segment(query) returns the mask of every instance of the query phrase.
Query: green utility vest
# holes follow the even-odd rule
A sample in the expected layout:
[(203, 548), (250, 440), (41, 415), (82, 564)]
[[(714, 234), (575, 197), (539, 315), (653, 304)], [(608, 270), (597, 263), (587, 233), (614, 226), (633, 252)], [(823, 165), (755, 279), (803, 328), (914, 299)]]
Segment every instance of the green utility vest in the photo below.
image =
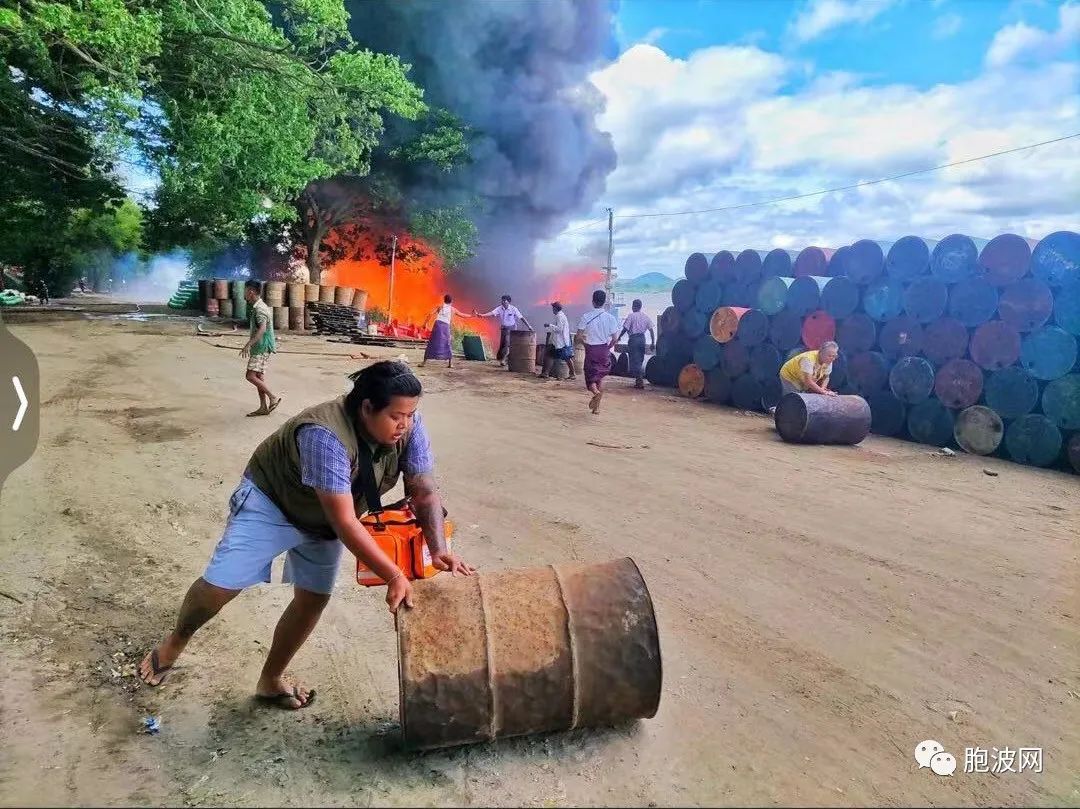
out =
[(362, 516), (368, 509), (362, 486), (357, 481), (360, 471), (361, 452), (358, 441), (364, 440), (371, 452), (375, 483), (381, 496), (386, 494), (396, 485), (400, 472), (400, 459), (409, 437), (408, 432), (397, 444), (388, 447), (371, 441), (359, 434), (354, 417), (346, 412), (344, 397), (308, 408), (292, 418), (262, 442), (252, 455), (247, 470), (255, 485), (273, 501), (291, 523), (302, 530), (333, 540), (335, 535), (313, 488), (302, 483), (300, 459), (296, 433), (302, 426), (312, 424), (323, 426), (333, 431), (348, 452), (354, 503), (357, 516)]

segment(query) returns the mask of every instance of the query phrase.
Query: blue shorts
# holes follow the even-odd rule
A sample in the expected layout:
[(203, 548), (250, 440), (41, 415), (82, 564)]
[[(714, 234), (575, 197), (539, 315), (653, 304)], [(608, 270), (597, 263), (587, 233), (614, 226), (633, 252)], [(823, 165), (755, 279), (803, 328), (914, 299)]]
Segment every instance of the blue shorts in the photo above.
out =
[(203, 575), (204, 580), (215, 586), (232, 590), (241, 590), (261, 582), (271, 583), (271, 562), (282, 553), (287, 553), (282, 581), (315, 593), (330, 594), (336, 579), (343, 546), (340, 541), (320, 538), (295, 527), (266, 494), (245, 476), (232, 494), (229, 504), (229, 517), (223, 534)]

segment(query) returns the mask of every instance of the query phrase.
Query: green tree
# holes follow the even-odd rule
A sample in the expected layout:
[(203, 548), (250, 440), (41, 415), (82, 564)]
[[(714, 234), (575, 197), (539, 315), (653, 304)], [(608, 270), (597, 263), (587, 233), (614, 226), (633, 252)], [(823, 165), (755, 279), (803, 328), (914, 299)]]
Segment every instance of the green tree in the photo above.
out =
[[(205, 0), (194, 10), (194, 1), (174, 0), (162, 20), (169, 47), (156, 64), (161, 74), (162, 141), (167, 144), (159, 159), (162, 181), (157, 205), (178, 236), (201, 235), (244, 237), (253, 218), (287, 221), (296, 217), (296, 201), (314, 181), (342, 174), (365, 175), (382, 130), (384, 114), (417, 118), (424, 110), (420, 89), (407, 80), (406, 69), (395, 57), (355, 49), (347, 32), (346, 17), (340, 0), (307, 0), (283, 4), (283, 25), (277, 27), (263, 4), (233, 0)], [(184, 92), (168, 89), (176, 83)]]
[(44, 280), (53, 289), (61, 289), (71, 277), (70, 252), (63, 235), (73, 211), (82, 208), (99, 214), (124, 198), (115, 175), (117, 149), (140, 94), (137, 65), (153, 51), (158, 32), (155, 14), (129, 10), (120, 0), (94, 0), (66, 3), (32, 0), (0, 7), (0, 51), (8, 68), (0, 75), (0, 191), (0, 263), (24, 267), (28, 281)]
[(477, 237), (477, 229), (463, 206), (425, 209), (417, 212), (411, 219), (410, 230), (438, 251), (448, 269), (452, 270), (464, 262), (473, 255)]
[[(394, 57), (358, 49), (348, 32), (343, 0), (117, 0), (28, 0), (0, 10), (0, 49), (10, 67), (0, 84), (0, 166), (36, 158), (53, 172), (84, 180), (109, 176), (118, 154), (143, 163), (161, 177), (153, 218), (159, 238), (177, 243), (244, 238), (252, 221), (290, 221), (296, 217), (296, 201), (312, 181), (342, 174), (365, 175), (388, 115), (417, 119), (425, 110), (420, 89), (407, 79), (407, 68)], [(0, 204), (38, 200), (30, 186), (6, 189)]]
[(107, 283), (113, 280), (113, 270), (119, 256), (138, 251), (142, 244), (143, 232), (143, 212), (131, 199), (124, 199), (120, 204), (108, 206), (104, 211), (96, 212), (90, 209), (78, 209), (74, 211), (64, 236), (67, 246), (67, 255), (69, 260), (65, 263), (74, 277), (86, 277), (93, 291), (101, 291)]
[(342, 257), (343, 247), (329, 248), (322, 242), (334, 229), (364, 229), (387, 232), (397, 229), (423, 228), (422, 238), (430, 242), (451, 268), (470, 256), (475, 239), (475, 229), (464, 208), (426, 208), (410, 196), (407, 189), (420, 185), (424, 172), (449, 173), (468, 160), (468, 130), (448, 111), (435, 109), (415, 120), (399, 117), (390, 120), (383, 141), (371, 156), (372, 171), (365, 175), (351, 173), (312, 181), (296, 199), (297, 215), (294, 238), (304, 246), (307, 265), (311, 279), (318, 279), (324, 262)]

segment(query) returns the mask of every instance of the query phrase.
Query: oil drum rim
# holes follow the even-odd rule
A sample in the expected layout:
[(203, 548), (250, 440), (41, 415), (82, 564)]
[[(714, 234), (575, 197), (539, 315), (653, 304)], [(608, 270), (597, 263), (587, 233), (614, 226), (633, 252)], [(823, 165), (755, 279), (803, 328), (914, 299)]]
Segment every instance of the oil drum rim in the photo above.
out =
[(658, 676), (656, 692), (656, 700), (652, 712), (641, 718), (653, 718), (658, 713), (663, 687), (663, 677), (662, 652), (660, 644), (660, 637), (659, 626), (656, 615), (655, 605), (652, 599), (650, 590), (638, 564), (632, 557), (627, 556), (619, 560), (629, 562), (640, 579), (648, 608), (649, 616), (652, 620), (653, 634), (655, 638), (657, 653), (657, 668)]

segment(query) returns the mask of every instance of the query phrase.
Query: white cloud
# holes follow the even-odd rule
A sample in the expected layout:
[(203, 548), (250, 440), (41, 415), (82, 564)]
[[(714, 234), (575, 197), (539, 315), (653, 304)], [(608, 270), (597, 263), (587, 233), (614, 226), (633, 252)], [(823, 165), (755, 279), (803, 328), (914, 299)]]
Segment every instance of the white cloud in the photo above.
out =
[(1080, 59), (1080, 3), (1073, 2), (1060, 6), (1059, 11), (1059, 26), (1056, 31), (1050, 32), (1019, 22), (1002, 29), (996, 34), (986, 56), (986, 65), (991, 68), (1000, 68), (1015, 63), (1034, 60), (1045, 60), (1062, 56), (1075, 60)]
[(670, 28), (660, 27), (655, 27), (648, 31), (642, 39), (641, 41), (646, 44), (655, 44), (670, 32)]
[[(677, 276), (688, 252), (702, 250), (843, 245), (861, 238), (892, 240), (911, 232), (937, 239), (956, 231), (987, 238), (1009, 230), (1036, 239), (1055, 229), (1076, 229), (1075, 188), (1080, 187), (1080, 139), (888, 182), (778, 204), (675, 217), (633, 218), (634, 214), (722, 208), (856, 184), (1080, 132), (1080, 62), (1062, 50), (1046, 50), (1042, 62), (1025, 59), (987, 67), (974, 79), (922, 89), (903, 84), (873, 85), (850, 73), (811, 74), (812, 80), (793, 92), (786, 82), (806, 69), (802, 63), (756, 47), (712, 47), (678, 60), (655, 46), (637, 45), (592, 78), (609, 100), (600, 127), (612, 133), (619, 158), (602, 203), (616, 208), (616, 261), (626, 276), (654, 270)], [(596, 234), (589, 229), (547, 245), (547, 252), (570, 251)], [(1065, 7), (1057, 31), (1036, 33), (1058, 43), (1074, 12)], [(600, 207), (569, 227), (604, 216)]]
[(958, 13), (947, 13), (935, 19), (932, 31), (932, 36), (937, 40), (947, 39), (953, 36), (959, 32), (963, 26), (963, 19)]
[(810, 0), (792, 23), (790, 32), (798, 42), (809, 42), (836, 28), (851, 24), (867, 24), (895, 4), (896, 0)]

